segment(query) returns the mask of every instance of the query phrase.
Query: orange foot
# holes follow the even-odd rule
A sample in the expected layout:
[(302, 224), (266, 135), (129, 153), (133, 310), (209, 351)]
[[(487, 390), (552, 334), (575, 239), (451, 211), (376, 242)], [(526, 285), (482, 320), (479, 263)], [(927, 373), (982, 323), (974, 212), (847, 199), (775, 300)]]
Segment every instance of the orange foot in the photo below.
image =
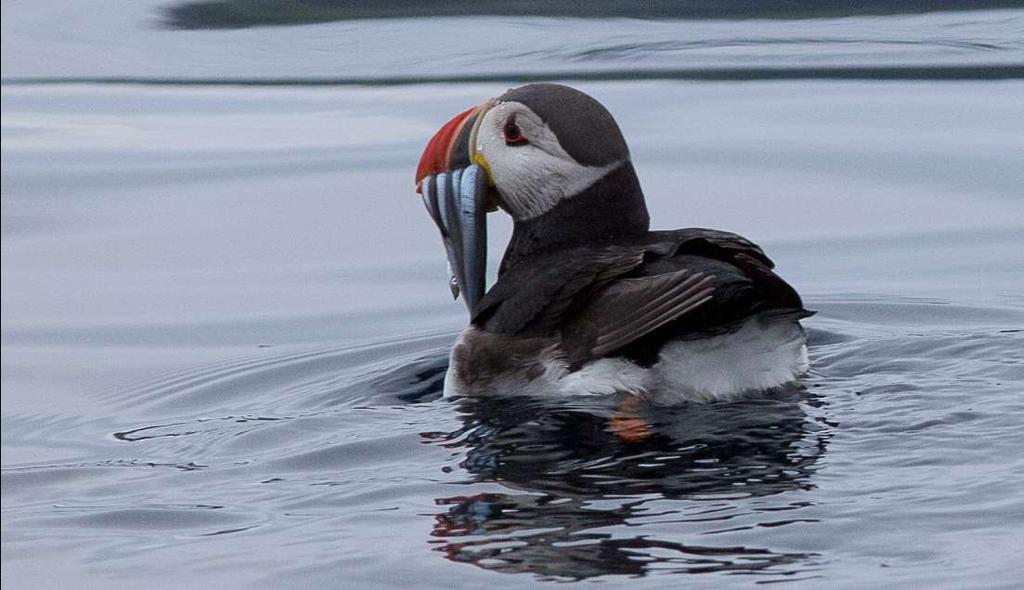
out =
[(651, 435), (651, 431), (645, 420), (637, 415), (643, 401), (639, 398), (630, 394), (620, 405), (609, 420), (609, 428), (622, 442), (639, 442), (645, 440)]

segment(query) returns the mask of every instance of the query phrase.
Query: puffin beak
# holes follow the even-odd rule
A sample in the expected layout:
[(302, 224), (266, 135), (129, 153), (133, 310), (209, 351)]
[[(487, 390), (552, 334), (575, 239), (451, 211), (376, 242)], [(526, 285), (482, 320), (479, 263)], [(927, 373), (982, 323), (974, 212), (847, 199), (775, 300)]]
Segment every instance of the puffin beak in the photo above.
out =
[(464, 111), (447, 123), (431, 138), (420, 160), (416, 175), (417, 189), (431, 217), (440, 231), (448, 259), (449, 286), (455, 299), (461, 293), (471, 314), (484, 294), (486, 277), (486, 212), (491, 208), (488, 197), (489, 176), (482, 166), (471, 159), (475, 151), (475, 140), (478, 123), (491, 104), (488, 102)]

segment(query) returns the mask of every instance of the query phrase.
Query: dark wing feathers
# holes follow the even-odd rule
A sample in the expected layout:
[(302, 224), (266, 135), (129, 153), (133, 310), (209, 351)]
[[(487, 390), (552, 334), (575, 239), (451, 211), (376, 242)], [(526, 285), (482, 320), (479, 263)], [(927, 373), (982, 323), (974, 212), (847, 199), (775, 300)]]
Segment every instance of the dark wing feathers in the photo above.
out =
[[(710, 285), (712, 278), (699, 274), (694, 275), (685, 270), (660, 277), (623, 280), (632, 284), (622, 286), (613, 284), (601, 297), (602, 312), (594, 313), (599, 306), (593, 304), (586, 309), (586, 314), (598, 327), (598, 333), (592, 353), (597, 356), (602, 356), (675, 319), (709, 300), (714, 289)], [(623, 310), (636, 307), (634, 312), (623, 314)]]
[(684, 270), (651, 277), (622, 279), (611, 284), (567, 323), (562, 328), (563, 343), (562, 348), (572, 367), (589, 359), (605, 356), (709, 301), (713, 292), (712, 277)]
[(493, 332), (511, 335), (531, 336), (554, 332), (567, 311), (613, 280), (633, 270), (642, 264), (644, 253), (643, 246), (611, 246), (602, 248), (575, 248), (537, 257), (528, 265), (519, 265), (503, 273), (500, 279), (485, 295), (472, 313), (472, 323)]
[(707, 256), (713, 258), (727, 260), (736, 255), (745, 255), (758, 261), (769, 269), (774, 268), (774, 263), (759, 246), (740, 235), (719, 230), (700, 228), (687, 228), (683, 229), (649, 232), (648, 239), (654, 248), (659, 248), (661, 256), (671, 256), (678, 253), (687, 253)]
[(773, 263), (758, 246), (736, 234), (714, 230), (695, 228), (656, 232), (601, 247), (563, 250), (542, 255), (506, 270), (474, 310), (472, 324), (489, 331), (516, 336), (560, 336), (563, 350), (572, 368), (594, 359), (615, 354), (629, 357), (641, 363), (654, 362), (662, 345), (669, 339), (690, 338), (730, 329), (739, 321), (762, 312), (775, 311), (801, 317), (808, 315), (797, 293), (772, 271)]

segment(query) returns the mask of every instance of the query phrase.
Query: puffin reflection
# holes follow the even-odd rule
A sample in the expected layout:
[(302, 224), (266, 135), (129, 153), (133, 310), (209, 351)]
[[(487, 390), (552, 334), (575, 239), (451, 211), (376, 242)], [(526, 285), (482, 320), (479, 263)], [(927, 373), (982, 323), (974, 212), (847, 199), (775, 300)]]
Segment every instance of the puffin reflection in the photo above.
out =
[[(666, 538), (664, 525), (670, 523), (670, 537), (694, 532), (709, 533), (782, 524), (802, 519), (779, 520), (779, 513), (807, 506), (806, 501), (751, 501), (791, 491), (811, 489), (815, 465), (826, 449), (829, 437), (827, 425), (808, 416), (804, 407), (814, 408), (816, 401), (795, 388), (768, 398), (735, 403), (643, 408), (636, 415), (648, 426), (644, 437), (623, 439), (612, 425), (617, 400), (589, 405), (557, 405), (544, 400), (475, 399), (458, 402), (462, 427), (454, 432), (424, 434), (433, 442), (462, 452), (461, 468), (470, 476), (466, 484), (496, 482), (508, 490), (447, 497), (434, 500), (443, 510), (436, 515), (431, 540), (448, 559), (506, 573), (528, 572), (546, 578), (580, 579), (605, 575), (642, 576), (655, 571), (712, 572), (787, 575), (804, 570), (815, 560), (815, 555), (738, 546), (693, 545)], [(752, 510), (754, 519), (763, 518), (772, 522), (750, 522)], [(735, 519), (744, 509), (746, 518)]]

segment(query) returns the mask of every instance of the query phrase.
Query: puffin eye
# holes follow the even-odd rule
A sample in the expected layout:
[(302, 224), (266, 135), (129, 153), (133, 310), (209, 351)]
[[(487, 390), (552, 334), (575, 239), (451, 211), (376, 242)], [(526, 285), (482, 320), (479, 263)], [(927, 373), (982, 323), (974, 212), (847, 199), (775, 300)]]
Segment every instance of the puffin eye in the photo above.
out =
[(522, 145), (528, 143), (527, 139), (522, 133), (516, 122), (516, 115), (512, 114), (505, 122), (503, 129), (503, 133), (506, 145), (511, 146)]

